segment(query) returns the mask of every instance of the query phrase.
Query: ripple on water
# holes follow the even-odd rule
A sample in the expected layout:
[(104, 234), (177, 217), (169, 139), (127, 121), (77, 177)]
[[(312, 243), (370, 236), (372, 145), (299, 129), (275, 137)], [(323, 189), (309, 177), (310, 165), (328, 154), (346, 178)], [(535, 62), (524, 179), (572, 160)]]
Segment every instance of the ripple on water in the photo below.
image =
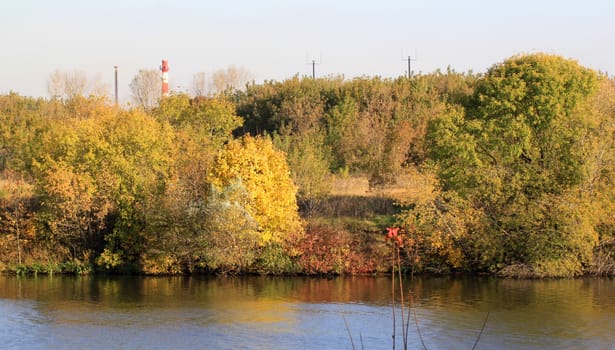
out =
[(16, 349), (25, 348), (22, 344), (29, 344), (33, 345), (41, 342), (44, 336), (44, 331), (45, 327), (48, 322), (48, 318), (40, 314), (37, 308), (37, 303), (32, 301), (12, 300), (6, 300), (0, 299), (0, 337), (2, 344), (2, 349)]
[[(118, 279), (56, 279), (53, 284), (26, 280), (21, 281), (25, 297), (11, 299), (12, 292), (0, 297), (0, 349), (149, 349), (190, 348), (233, 349), (293, 349), (297, 348), (350, 349), (350, 333), (357, 348), (374, 349), (390, 349), (392, 332), (391, 305), (387, 303), (390, 283), (373, 280), (328, 281), (293, 279), (259, 280), (247, 279), (234, 280)], [(538, 349), (612, 348), (612, 336), (615, 332), (615, 284), (611, 281), (509, 281), (442, 279), (423, 279), (410, 286), (414, 295), (418, 325), (427, 347), (431, 349), (471, 349), (488, 312), (489, 319), (479, 345), (483, 349), (513, 348)], [(408, 342), (413, 350), (422, 348), (416, 325), (412, 316)], [(401, 348), (402, 331), (398, 304), (397, 345)], [(190, 282), (191, 293), (187, 293), (185, 282)], [(5, 289), (9, 290), (10, 283), (5, 283)], [(45, 289), (48, 284), (56, 289)]]

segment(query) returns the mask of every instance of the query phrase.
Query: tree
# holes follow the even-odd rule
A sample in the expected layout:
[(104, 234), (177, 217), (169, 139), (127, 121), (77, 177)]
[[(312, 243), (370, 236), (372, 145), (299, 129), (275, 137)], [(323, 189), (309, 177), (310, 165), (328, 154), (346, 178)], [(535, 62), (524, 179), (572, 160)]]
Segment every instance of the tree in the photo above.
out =
[(600, 89), (594, 98), (592, 106), (593, 130), (597, 136), (589, 140), (592, 151), (589, 156), (589, 160), (586, 165), (587, 178), (582, 187), (586, 195), (590, 197), (592, 202), (591, 215), (596, 220), (596, 227), (600, 240), (599, 246), (595, 249), (593, 262), (590, 271), (595, 274), (615, 274), (615, 225), (615, 78), (612, 77), (603, 81)]
[(243, 209), (257, 223), (257, 228), (259, 249), (255, 266), (256, 270), (263, 273), (277, 273), (293, 271), (293, 263), (291, 258), (297, 255), (294, 245), (303, 235), (303, 229), (299, 218), (296, 197), (297, 189), (290, 178), (290, 172), (283, 153), (275, 149), (271, 141), (267, 138), (255, 138), (245, 135), (242, 139), (229, 142), (216, 158), (207, 179), (215, 186), (219, 188), (225, 188), (231, 184), (240, 181), (248, 192), (247, 201), (242, 205)]
[(134, 100), (138, 105), (146, 110), (149, 110), (155, 107), (162, 95), (162, 86), (160, 72), (156, 70), (144, 70), (142, 69), (136, 74), (131, 83), (130, 86)]
[(80, 96), (87, 97), (87, 95), (102, 96), (108, 96), (108, 86), (101, 82), (100, 77), (89, 78), (85, 72), (77, 70), (70, 72), (65, 72), (57, 70), (50, 75), (47, 83), (48, 93), (52, 98), (66, 100)]
[(489, 269), (519, 263), (527, 266), (538, 275), (577, 275), (591, 261), (591, 250), (597, 241), (597, 234), (588, 220), (588, 200), (575, 195), (586, 179), (585, 167), (590, 157), (589, 140), (596, 138), (588, 116), (591, 98), (597, 90), (599, 79), (595, 72), (580, 66), (576, 62), (552, 55), (536, 54), (514, 57), (492, 67), (483, 78), (479, 79), (470, 107), (464, 116), (463, 111), (454, 111), (432, 122), (428, 137), (432, 157), (440, 164), (440, 176), (445, 190), (455, 191), (485, 215), (483, 233), (485, 239), (477, 240), (474, 260), (485, 262)]
[(32, 162), (36, 155), (42, 148), (42, 144), (40, 135), (44, 135), (48, 128), (49, 117), (53, 113), (41, 113), (46, 110), (49, 105), (59, 105), (56, 101), (51, 102), (40, 99), (22, 97), (12, 92), (10, 95), (0, 96), (0, 170), (10, 169), (22, 172), (28, 175), (32, 170)]
[(253, 74), (245, 68), (232, 65), (224, 69), (220, 69), (214, 72), (211, 78), (212, 89), (214, 92), (221, 93), (227, 90), (241, 90), (246, 83), (253, 79)]
[[(102, 167), (99, 177), (103, 190), (110, 195), (114, 204), (116, 219), (113, 224), (113, 232), (105, 236), (106, 245), (102, 257), (101, 262), (110, 267), (136, 268), (141, 262), (142, 255), (146, 250), (144, 233), (150, 223), (150, 216), (155, 213), (172, 175), (172, 169), (175, 146), (175, 135), (171, 127), (166, 123), (160, 123), (152, 116), (137, 110), (133, 110), (109, 115), (99, 120), (100, 130), (108, 147), (98, 153), (108, 153), (109, 157), (102, 157), (95, 164)], [(105, 262), (107, 256), (116, 266)]]
[[(34, 186), (23, 180), (18, 174), (8, 171), (3, 171), (0, 177), (0, 224), (0, 247), (6, 247), (8, 251), (4, 252), (0, 251), (0, 256), (2, 256), (5, 263), (9, 263), (11, 259), (6, 258), (10, 255), (14, 257), (18, 265), (22, 265), (24, 261), (24, 247), (32, 247), (31, 243), (35, 235), (32, 217), (32, 210), (35, 205), (36, 199), (33, 192)], [(15, 244), (8, 244), (10, 240), (15, 240)]]
[(291, 241), (300, 235), (302, 230), (297, 210), (296, 195), (297, 189), (290, 177), (290, 172), (283, 153), (275, 149), (270, 139), (246, 136), (239, 140), (231, 141), (224, 148), (215, 160), (208, 178), (212, 184), (221, 188), (228, 186), (235, 181), (240, 180), (250, 194), (250, 199), (245, 208), (258, 224), (261, 244), (266, 244), (270, 242), (279, 243), (286, 241)]
[(203, 259), (203, 263), (210, 269), (216, 270), (221, 273), (240, 272), (248, 270), (256, 260), (259, 244), (261, 239), (257, 223), (247, 210), (251, 196), (239, 179), (220, 189), (214, 184), (210, 190), (203, 213), (205, 217), (204, 229), (201, 233), (201, 239), (203, 243), (199, 252)]
[(192, 99), (186, 94), (179, 94), (163, 99), (160, 103), (159, 107), (154, 110), (152, 114), (162, 121), (168, 122), (178, 130), (182, 130), (191, 133), (196, 141), (203, 143), (211, 144), (213, 147), (218, 148), (232, 137), (232, 132), (236, 129), (242, 126), (243, 118), (236, 116), (234, 104), (224, 98), (213, 98), (199, 97)]
[[(295, 140), (287, 140), (290, 145), (300, 143), (302, 138), (309, 138), (314, 134), (323, 134), (325, 143), (321, 150), (331, 154), (322, 154), (317, 157), (330, 160), (330, 170), (346, 169), (354, 173), (366, 173), (372, 176), (372, 184), (393, 179), (404, 166), (422, 163), (426, 158), (425, 137), (428, 121), (448, 112), (451, 107), (443, 101), (445, 93), (454, 92), (461, 99), (466, 90), (451, 83), (450, 92), (446, 87), (445, 82), (462, 79), (451, 74), (437, 79), (405, 79), (357, 78), (347, 82), (341, 77), (315, 79), (294, 77), (282, 82), (267, 82), (261, 85), (252, 85), (244, 92), (237, 94), (237, 113), (245, 119), (244, 132), (255, 134), (265, 133)], [(465, 80), (457, 85), (469, 84)], [(301, 169), (294, 169), (295, 164), (291, 163), (294, 172)], [(437, 85), (445, 85), (441, 90)]]
[[(162, 123), (140, 110), (121, 111), (99, 100), (99, 105), (86, 108), (78, 115), (65, 114), (65, 118), (55, 118), (48, 121), (48, 127), (37, 136), (41, 145), (32, 161), (37, 194), (43, 199), (37, 217), (41, 229), (40, 236), (46, 238), (54, 252), (66, 252), (62, 258), (86, 259), (98, 256), (97, 263), (106, 268), (135, 268), (140, 263), (141, 255), (145, 250), (144, 232), (149, 224), (150, 216), (164, 192), (171, 173), (175, 136), (169, 123)], [(94, 104), (94, 100), (79, 100), (89, 105)]]
[(198, 72), (193, 75), (192, 87), (192, 91), (194, 95), (194, 96), (198, 97), (207, 96), (209, 91), (208, 84), (208, 78), (205, 72)]
[(329, 152), (326, 148), (324, 137), (322, 133), (313, 132), (305, 135), (274, 135), (273, 141), (278, 148), (286, 153), (293, 181), (298, 187), (298, 192), (299, 198), (306, 207), (305, 209), (309, 209), (310, 205), (315, 200), (321, 199), (328, 194), (331, 188), (332, 178), (330, 172)]
[(39, 179), (42, 206), (38, 216), (38, 221), (44, 224), (45, 234), (55, 249), (67, 248), (66, 255), (73, 261), (90, 262), (86, 260), (91, 258), (102, 249), (102, 234), (108, 214), (112, 208), (112, 203), (98, 189), (91, 174), (85, 173), (79, 174), (69, 166), (65, 165), (49, 169), (44, 178)]

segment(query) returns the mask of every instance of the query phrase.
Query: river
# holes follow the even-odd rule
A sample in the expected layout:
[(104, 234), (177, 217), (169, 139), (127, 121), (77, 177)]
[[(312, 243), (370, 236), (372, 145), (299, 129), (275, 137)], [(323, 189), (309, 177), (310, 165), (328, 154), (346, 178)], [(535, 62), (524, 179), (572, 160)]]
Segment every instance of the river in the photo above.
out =
[[(330, 279), (319, 278), (245, 277), (214, 278), (202, 277), (151, 277), (59, 276), (30, 277), (0, 276), (0, 349), (353, 349), (392, 349), (392, 328), (391, 283), (388, 277), (342, 277)], [(540, 280), (534, 281), (471, 277), (416, 277), (404, 281), (408, 296), (412, 294), (413, 310), (408, 335), (409, 349), (423, 349), (421, 338), (427, 349), (471, 349), (486, 321), (477, 349), (615, 349), (615, 279)], [(401, 310), (397, 308), (396, 349), (402, 349)]]

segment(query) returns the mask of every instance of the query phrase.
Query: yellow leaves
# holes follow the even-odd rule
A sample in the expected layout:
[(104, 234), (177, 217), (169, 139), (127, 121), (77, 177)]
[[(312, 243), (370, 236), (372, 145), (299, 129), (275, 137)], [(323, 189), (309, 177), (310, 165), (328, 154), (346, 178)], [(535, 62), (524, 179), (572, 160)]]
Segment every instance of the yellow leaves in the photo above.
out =
[(555, 258), (543, 258), (534, 263), (532, 267), (534, 276), (542, 278), (549, 277), (559, 277), (557, 278), (565, 277), (569, 278), (579, 276), (583, 273), (583, 267), (577, 256), (573, 253), (564, 252), (562, 255)]
[(158, 116), (159, 119), (163, 120), (168, 121), (172, 124), (178, 124), (182, 122), (185, 117), (185, 113), (190, 107), (190, 96), (183, 94), (179, 94), (166, 97), (160, 100), (159, 105), (160, 106), (153, 111), (154, 115)]
[(481, 227), (482, 213), (471, 207), (468, 203), (453, 192), (445, 192), (435, 191), (429, 200), (415, 202), (414, 208), (403, 213), (400, 217), (404, 226), (417, 229), (409, 229), (411, 239), (417, 243), (416, 249), (427, 256), (427, 263), (440, 268), (448, 268), (461, 269), (468, 268), (469, 261), (473, 260), (473, 257), (482, 253), (468, 249), (474, 245), (474, 241), (481, 238), (475, 234), (477, 229)]
[(20, 178), (15, 174), (8, 172), (4, 172), (0, 178), (0, 202), (4, 201), (9, 202), (17, 200), (18, 201), (22, 199), (31, 197), (34, 193), (34, 186)]
[(461, 232), (446, 232), (438, 230), (430, 234), (427, 241), (427, 243), (434, 254), (444, 259), (448, 265), (454, 268), (460, 268), (465, 258), (459, 246), (455, 242), (459, 239), (454, 239), (453, 234), (458, 234)]
[(288, 235), (300, 233), (301, 227), (297, 211), (296, 196), (297, 189), (290, 178), (284, 154), (276, 150), (270, 140), (262, 138), (255, 138), (248, 136), (240, 140), (231, 141), (221, 152), (215, 160), (207, 180), (220, 187), (227, 186), (233, 181), (239, 178), (249, 193), (250, 201), (246, 205), (246, 209), (258, 223), (261, 233), (261, 243), (278, 242), (292, 238)]
[(223, 98), (209, 98), (199, 97), (191, 99), (186, 95), (169, 96), (161, 100), (160, 107), (153, 111), (153, 115), (161, 122), (168, 122), (176, 130), (189, 135), (191, 139), (202, 147), (210, 146), (216, 148), (221, 147), (224, 143), (232, 138), (232, 131), (243, 125), (243, 119), (235, 115), (235, 107), (233, 103)]
[(111, 270), (116, 267), (120, 266), (123, 261), (121, 254), (116, 252), (112, 252), (109, 248), (105, 248), (103, 252), (96, 260), (96, 264), (108, 270)]
[(439, 251), (444, 247), (444, 245), (442, 241), (442, 236), (440, 231), (433, 233), (431, 239), (429, 243), (430, 243), (431, 248), (436, 250)]
[(53, 198), (56, 205), (63, 207), (67, 205), (75, 206), (84, 210), (90, 206), (90, 202), (95, 191), (92, 179), (88, 174), (78, 174), (67, 168), (55, 168), (47, 171), (43, 181), (44, 192), (48, 198)]

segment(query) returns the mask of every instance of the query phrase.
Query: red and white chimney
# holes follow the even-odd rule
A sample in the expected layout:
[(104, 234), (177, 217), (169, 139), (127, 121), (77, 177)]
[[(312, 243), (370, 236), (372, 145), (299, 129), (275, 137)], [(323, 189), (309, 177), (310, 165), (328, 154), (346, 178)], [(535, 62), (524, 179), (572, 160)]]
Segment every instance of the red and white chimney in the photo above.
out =
[(162, 96), (164, 97), (169, 95), (168, 73), (169, 70), (168, 61), (164, 59), (162, 61), (161, 70), (162, 90)]

